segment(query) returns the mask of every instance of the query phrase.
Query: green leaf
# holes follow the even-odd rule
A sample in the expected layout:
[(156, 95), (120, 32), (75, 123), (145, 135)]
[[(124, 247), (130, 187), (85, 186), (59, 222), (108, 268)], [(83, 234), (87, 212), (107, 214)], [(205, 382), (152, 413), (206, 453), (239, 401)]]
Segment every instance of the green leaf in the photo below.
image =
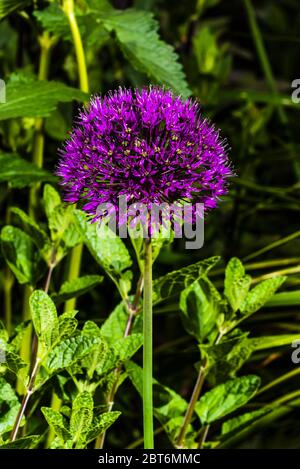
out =
[(60, 315), (58, 319), (59, 323), (59, 338), (60, 340), (71, 336), (75, 331), (77, 327), (78, 323), (77, 319), (74, 318), (74, 315), (78, 312), (74, 312), (68, 311)]
[(2, 251), (7, 263), (12, 271), (15, 275), (19, 283), (23, 284), (27, 283), (34, 285), (36, 281), (43, 272), (40, 268), (42, 265), (42, 261), (34, 243), (30, 237), (24, 232), (18, 228), (8, 225), (1, 230), (1, 239)]
[(4, 444), (0, 447), (0, 449), (31, 449), (35, 448), (38, 444), (40, 440), (40, 435), (33, 435), (24, 437), (18, 439), (13, 442), (9, 442)]
[(11, 212), (15, 214), (19, 218), (23, 225), (24, 230), (35, 242), (37, 246), (41, 249), (46, 245), (50, 246), (50, 241), (45, 231), (43, 231), (35, 221), (22, 210), (17, 207), (12, 207)]
[(261, 282), (250, 291), (240, 306), (240, 310), (243, 315), (249, 315), (257, 311), (273, 296), (276, 291), (283, 283), (287, 278), (283, 276), (276, 276), (278, 277), (271, 278)]
[(61, 198), (59, 194), (55, 188), (51, 185), (49, 184), (45, 184), (43, 192), (43, 199), (45, 211), (48, 219), (50, 220), (53, 212), (56, 208), (62, 204)]
[(296, 291), (281, 292), (276, 294), (269, 300), (267, 302), (264, 306), (266, 307), (270, 307), (291, 306), (299, 306), (300, 304), (300, 290), (294, 290)]
[(69, 367), (77, 362), (87, 355), (92, 352), (93, 348), (99, 344), (99, 338), (95, 337), (89, 337), (82, 335), (78, 335), (73, 337), (67, 338), (63, 340), (57, 345), (51, 351), (46, 358), (43, 364), (51, 373), (55, 372), (58, 370), (63, 369)]
[(0, 182), (7, 182), (10, 187), (17, 188), (22, 188), (33, 185), (39, 182), (47, 181), (56, 180), (56, 177), (47, 171), (39, 167), (32, 163), (27, 161), (16, 154), (10, 153), (0, 153)]
[(182, 290), (186, 288), (196, 280), (204, 277), (216, 264), (220, 258), (215, 256), (185, 267), (179, 270), (173, 271), (164, 276), (153, 281), (153, 303), (156, 304), (170, 297), (179, 295)]
[(12, 387), (4, 378), (0, 377), (0, 406), (1, 410), (0, 423), (0, 435), (12, 429), (19, 410), (20, 404), (18, 399)]
[(57, 339), (59, 334), (59, 329), (57, 313), (55, 305), (51, 299), (44, 291), (40, 290), (35, 290), (30, 297), (29, 302), (33, 323), (35, 331), (40, 341), (41, 341), (47, 346), (45, 347), (49, 349)]
[(93, 223), (89, 222), (86, 215), (82, 211), (76, 210), (74, 214), (83, 237), (84, 242), (89, 250), (91, 254), (98, 263), (116, 283), (124, 270), (131, 266), (132, 262), (128, 251), (123, 241), (110, 230), (108, 226), (103, 223), (100, 229), (98, 223)]
[(188, 287), (181, 292), (179, 306), (182, 313), (182, 318), (184, 326), (188, 333), (196, 337), (199, 342), (202, 342), (206, 339), (213, 333), (217, 334), (217, 330), (216, 326), (222, 300), (220, 295), (211, 282), (207, 279), (204, 278), (194, 282)]
[(249, 291), (252, 279), (249, 275), (245, 275), (245, 270), (243, 265), (238, 258), (232, 258), (228, 263), (226, 267), (225, 274), (225, 285), (224, 294), (228, 301), (234, 313), (238, 310), (245, 299)]
[(41, 407), (41, 410), (49, 426), (54, 429), (55, 435), (56, 435), (64, 442), (71, 439), (71, 435), (68, 429), (67, 428), (67, 422), (66, 420), (60, 412), (56, 411), (51, 408), (43, 407)]
[(128, 319), (128, 314), (126, 310), (123, 302), (120, 302), (115, 308), (104, 322), (101, 328), (101, 334), (106, 338), (108, 342), (113, 344), (118, 340), (123, 338), (127, 323)]
[(74, 443), (84, 439), (85, 435), (89, 430), (92, 423), (93, 417), (93, 411), (94, 405), (92, 395), (88, 391), (84, 391), (78, 394), (73, 402), (72, 408), (72, 412), (70, 422), (70, 431), (72, 435)]
[(78, 297), (84, 294), (92, 289), (96, 286), (103, 281), (103, 277), (96, 275), (88, 275), (76, 278), (72, 280), (63, 283), (58, 293), (52, 295), (52, 299), (54, 300), (57, 305), (71, 298)]
[(114, 423), (121, 414), (121, 412), (117, 411), (113, 411), (111, 412), (107, 412), (102, 414), (94, 419), (89, 430), (86, 435), (86, 443), (88, 443), (95, 439), (98, 436), (102, 434)]
[(222, 436), (226, 435), (226, 438), (230, 433), (230, 436), (237, 433), (247, 427), (250, 426), (257, 420), (263, 416), (271, 412), (271, 409), (267, 407), (262, 408), (251, 412), (248, 412), (228, 420), (222, 424), (222, 429), (221, 434)]
[(120, 339), (113, 344), (113, 347), (114, 351), (120, 362), (123, 362), (131, 358), (143, 344), (143, 335), (141, 334), (137, 334), (135, 333), (121, 339)]
[(32, 3), (32, 0), (1, 0), (0, 7), (0, 20), (1, 20), (5, 17), (18, 10), (23, 9), (28, 5)]
[(227, 415), (248, 402), (255, 394), (260, 384), (260, 378), (254, 375), (248, 375), (242, 377), (236, 378), (219, 385), (206, 393), (202, 396), (195, 406), (195, 410), (203, 425), (209, 424)]
[(105, 11), (97, 10), (97, 3), (94, 13), (106, 29), (110, 32), (114, 32), (124, 54), (134, 67), (138, 70), (148, 75), (151, 79), (158, 83), (172, 88), (175, 93), (182, 95), (183, 99), (189, 97), (191, 93), (186, 81), (181, 65), (178, 61), (178, 57), (172, 46), (161, 40), (158, 34), (159, 24), (154, 18), (152, 13), (143, 10), (139, 10), (131, 8), (124, 10), (115, 10)]
[(246, 333), (242, 334), (238, 333), (232, 337), (224, 338), (219, 344), (207, 345), (201, 344), (200, 346), (201, 356), (207, 360), (207, 378), (212, 386), (214, 386), (231, 378), (234, 378), (236, 373), (250, 357), (255, 348), (253, 343), (248, 338)]
[(10, 80), (6, 87), (7, 102), (0, 105), (0, 120), (25, 117), (47, 117), (55, 110), (59, 102), (69, 102), (75, 99), (81, 101), (86, 101), (87, 95), (75, 88), (69, 87), (62, 83), (51, 81), (45, 81), (30, 79), (25, 80)]

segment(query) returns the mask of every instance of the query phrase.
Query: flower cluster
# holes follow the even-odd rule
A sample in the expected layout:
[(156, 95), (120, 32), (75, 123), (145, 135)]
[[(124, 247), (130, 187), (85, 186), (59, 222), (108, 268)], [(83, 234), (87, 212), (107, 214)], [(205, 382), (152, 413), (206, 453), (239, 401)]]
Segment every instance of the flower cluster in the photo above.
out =
[(62, 179), (62, 183), (65, 187), (65, 201), (72, 202), (84, 201), (83, 209), (96, 218), (98, 204), (111, 203), (118, 211), (118, 201), (120, 196), (124, 196), (129, 204), (142, 203), (148, 205), (166, 203), (203, 203), (205, 211), (216, 207), (218, 199), (227, 192), (227, 178), (232, 175), (228, 160), (224, 143), (213, 126), (200, 115), (198, 104), (190, 100), (184, 101), (170, 92), (158, 87), (152, 87), (141, 90), (120, 89), (103, 97), (94, 97), (87, 108), (82, 111), (77, 123), (60, 153), (61, 157), (57, 173)]

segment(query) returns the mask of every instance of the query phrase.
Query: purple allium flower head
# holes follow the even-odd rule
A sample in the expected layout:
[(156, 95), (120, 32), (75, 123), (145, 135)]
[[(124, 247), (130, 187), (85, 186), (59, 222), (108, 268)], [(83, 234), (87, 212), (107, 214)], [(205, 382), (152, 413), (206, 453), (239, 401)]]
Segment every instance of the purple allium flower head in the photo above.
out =
[(203, 203), (205, 211), (216, 207), (219, 198), (227, 192), (227, 178), (232, 175), (225, 149), (224, 142), (220, 139), (218, 131), (205, 119), (200, 114), (198, 104), (190, 100), (185, 101), (166, 90), (156, 87), (141, 90), (120, 89), (103, 97), (94, 97), (87, 108), (81, 112), (78, 121), (64, 147), (60, 152), (61, 156), (57, 173), (62, 179), (62, 184), (65, 188), (65, 200), (72, 203), (84, 200), (83, 209), (95, 218), (99, 204), (108, 203), (113, 204), (117, 213), (119, 196), (126, 197), (127, 202), (131, 204), (139, 202), (148, 205), (166, 203)]

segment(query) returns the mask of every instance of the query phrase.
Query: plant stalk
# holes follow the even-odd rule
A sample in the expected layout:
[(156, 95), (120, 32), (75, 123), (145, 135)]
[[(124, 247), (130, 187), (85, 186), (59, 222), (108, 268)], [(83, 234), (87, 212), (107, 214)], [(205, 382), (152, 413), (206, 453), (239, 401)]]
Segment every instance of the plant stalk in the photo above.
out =
[(144, 250), (145, 254), (144, 263), (144, 285), (143, 308), (143, 334), (144, 338), (143, 353), (143, 415), (144, 437), (144, 449), (154, 449), (153, 422), (153, 381), (152, 377), (153, 361), (153, 350), (152, 327), (152, 321), (153, 317), (152, 312), (152, 251), (151, 238), (146, 238), (144, 244)]

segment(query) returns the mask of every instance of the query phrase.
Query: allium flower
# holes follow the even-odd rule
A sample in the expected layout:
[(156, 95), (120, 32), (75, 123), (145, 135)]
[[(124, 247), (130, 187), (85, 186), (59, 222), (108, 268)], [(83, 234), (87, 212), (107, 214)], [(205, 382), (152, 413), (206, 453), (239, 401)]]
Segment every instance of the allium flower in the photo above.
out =
[(203, 203), (205, 211), (216, 207), (219, 198), (227, 192), (227, 178), (232, 175), (225, 149), (225, 145), (212, 125), (200, 115), (198, 104), (190, 100), (184, 101), (170, 92), (158, 87), (151, 87), (142, 91), (121, 89), (106, 96), (93, 98), (87, 108), (81, 112), (78, 121), (64, 147), (61, 151), (61, 157), (57, 173), (62, 179), (62, 183), (65, 187), (65, 200), (69, 202), (84, 201), (83, 209), (96, 218), (98, 204), (111, 203), (118, 213), (119, 196), (126, 197), (128, 204), (141, 203), (148, 205), (166, 203)]

